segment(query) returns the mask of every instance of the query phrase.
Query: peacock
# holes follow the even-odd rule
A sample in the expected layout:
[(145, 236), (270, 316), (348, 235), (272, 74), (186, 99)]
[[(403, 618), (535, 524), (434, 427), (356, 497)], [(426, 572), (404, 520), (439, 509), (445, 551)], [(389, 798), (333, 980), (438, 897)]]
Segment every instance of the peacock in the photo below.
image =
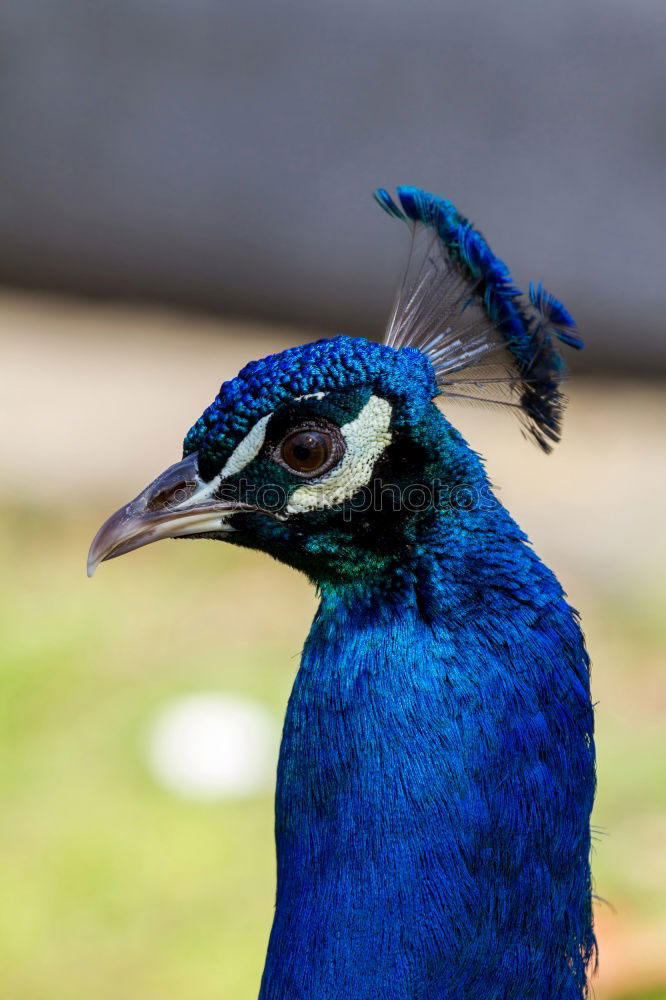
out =
[(320, 599), (286, 711), (277, 774), (275, 817), (277, 885), (275, 910), (259, 1000), (572, 1000), (586, 996), (596, 956), (589, 857), (595, 765), (588, 659), (577, 615), (567, 604), (562, 587), (491, 490), (482, 461), (444, 415), (450, 400), (477, 400), (512, 408), (526, 436), (547, 452), (560, 439), (565, 372), (557, 344), (582, 347), (571, 313), (539, 283), (523, 295), (479, 231), (450, 202), (413, 187), (399, 187), (396, 200), (383, 188), (374, 193), (380, 207), (411, 230), (410, 252), (383, 343), (337, 335), (247, 364), (219, 393), (185, 437), (183, 457), (103, 525), (91, 545), (88, 568), (161, 538), (197, 536), (261, 550), (308, 575)]

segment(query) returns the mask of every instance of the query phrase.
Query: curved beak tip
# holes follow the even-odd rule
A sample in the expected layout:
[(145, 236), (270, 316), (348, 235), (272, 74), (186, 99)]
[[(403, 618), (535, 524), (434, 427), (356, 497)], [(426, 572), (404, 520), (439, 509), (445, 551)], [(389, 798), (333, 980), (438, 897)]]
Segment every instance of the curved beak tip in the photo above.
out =
[(92, 541), (87, 558), (87, 576), (91, 579), (101, 562), (113, 557), (122, 543), (128, 539), (123, 527), (126, 519), (126, 508), (122, 508), (110, 517), (101, 527)]
[(86, 570), (88, 578), (92, 578), (99, 565), (103, 561), (104, 557), (98, 555), (94, 550), (95, 548), (94, 541), (88, 553)]
[(100, 563), (124, 554), (159, 539), (213, 532), (225, 532), (233, 530), (226, 520), (228, 516), (238, 511), (255, 509), (246, 504), (218, 500), (210, 496), (210, 486), (199, 479), (196, 452), (167, 469), (136, 498), (124, 507), (115, 512), (101, 527), (92, 542), (87, 558), (87, 576), (92, 577)]

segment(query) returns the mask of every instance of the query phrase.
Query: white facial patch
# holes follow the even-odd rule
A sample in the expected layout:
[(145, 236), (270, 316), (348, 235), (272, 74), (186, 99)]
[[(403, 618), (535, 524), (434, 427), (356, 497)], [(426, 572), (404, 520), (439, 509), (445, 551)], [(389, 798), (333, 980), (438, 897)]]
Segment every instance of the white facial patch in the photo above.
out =
[(258, 420), (244, 438), (239, 443), (227, 460), (219, 475), (220, 480), (229, 477), (238, 473), (258, 455), (264, 443), (267, 425), (272, 414), (268, 414)]
[(355, 419), (339, 428), (346, 442), (345, 454), (341, 462), (330, 472), (318, 480), (299, 487), (292, 495), (286, 510), (288, 514), (293, 514), (330, 507), (349, 499), (362, 487), (370, 482), (374, 466), (384, 450), (391, 442), (390, 424), (392, 408), (387, 400), (373, 395)]

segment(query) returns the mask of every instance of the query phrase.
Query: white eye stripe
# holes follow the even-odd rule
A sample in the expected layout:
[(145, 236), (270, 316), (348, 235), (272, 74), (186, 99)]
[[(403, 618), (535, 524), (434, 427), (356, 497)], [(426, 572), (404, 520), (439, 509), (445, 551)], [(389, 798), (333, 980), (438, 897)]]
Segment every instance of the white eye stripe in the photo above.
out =
[(258, 420), (247, 434), (239, 443), (227, 460), (219, 475), (220, 479), (227, 478), (238, 473), (254, 459), (260, 452), (265, 440), (267, 426), (272, 414), (268, 414)]
[(346, 444), (345, 454), (341, 462), (322, 479), (300, 487), (291, 495), (286, 511), (291, 514), (333, 506), (349, 498), (370, 481), (375, 464), (391, 440), (390, 425), (392, 408), (389, 402), (381, 397), (372, 396), (355, 419), (340, 428)]

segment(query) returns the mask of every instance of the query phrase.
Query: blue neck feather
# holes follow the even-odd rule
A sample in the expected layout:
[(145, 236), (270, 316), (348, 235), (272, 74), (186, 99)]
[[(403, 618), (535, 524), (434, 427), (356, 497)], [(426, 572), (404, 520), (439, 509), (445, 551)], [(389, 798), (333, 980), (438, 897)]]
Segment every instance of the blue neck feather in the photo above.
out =
[[(585, 996), (585, 968), (593, 954), (589, 860), (589, 818), (594, 790), (594, 757), (587, 657), (578, 623), (552, 573), (540, 562), (507, 512), (495, 502), (432, 512), (418, 524), (411, 565), (388, 585), (321, 584), (322, 601), (306, 644), (288, 709), (279, 764), (276, 809), (278, 872), (277, 906), (259, 1000), (472, 1000), (571, 1000)], [(487, 482), (478, 460), (436, 410), (432, 436), (446, 442), (450, 472), (458, 448), (465, 481), (487, 497)]]

